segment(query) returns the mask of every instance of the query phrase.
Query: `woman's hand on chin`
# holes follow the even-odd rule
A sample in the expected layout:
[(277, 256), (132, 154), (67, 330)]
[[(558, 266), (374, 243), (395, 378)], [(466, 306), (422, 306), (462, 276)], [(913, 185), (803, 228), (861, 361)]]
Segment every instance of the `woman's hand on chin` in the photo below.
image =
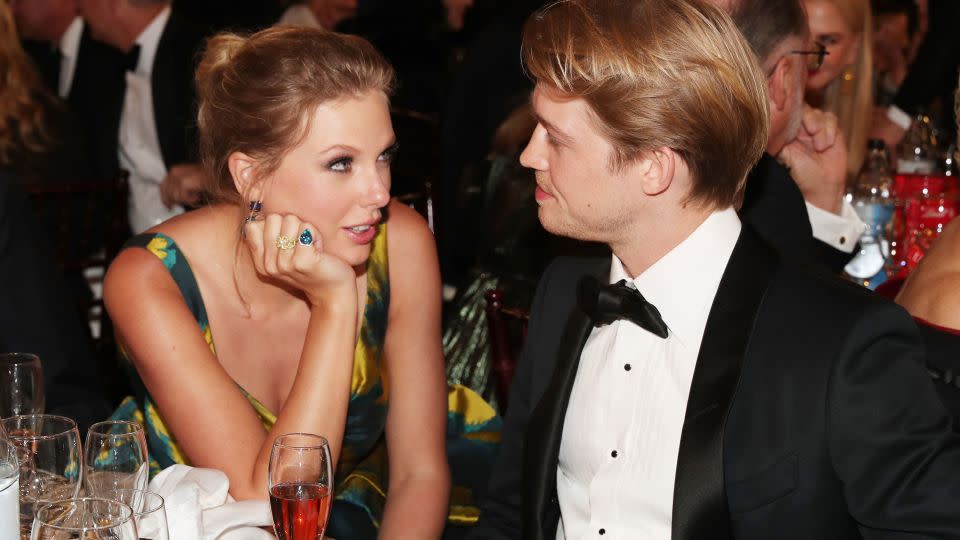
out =
[(324, 250), (323, 240), (316, 227), (292, 215), (268, 214), (261, 218), (246, 222), (245, 227), (245, 242), (251, 254), (254, 266), (258, 274), (302, 291), (313, 307), (325, 306), (335, 309), (341, 306), (355, 309), (356, 299), (356, 274), (353, 268), (340, 258)]

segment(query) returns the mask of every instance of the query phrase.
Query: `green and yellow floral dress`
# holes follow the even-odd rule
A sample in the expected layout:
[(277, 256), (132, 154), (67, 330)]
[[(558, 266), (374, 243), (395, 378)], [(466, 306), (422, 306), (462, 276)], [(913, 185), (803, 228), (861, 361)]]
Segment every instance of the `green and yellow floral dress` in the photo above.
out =
[[(328, 531), (329, 536), (340, 539), (375, 538), (383, 513), (389, 477), (385, 435), (389, 390), (383, 367), (383, 344), (385, 339), (390, 292), (389, 284), (386, 224), (381, 224), (373, 244), (367, 271), (367, 297), (364, 317), (355, 351), (351, 391), (341, 455), (336, 468), (334, 501)], [(458, 525), (471, 525), (480, 515), (475, 505), (475, 491), (483, 488), (499, 442), (501, 422), (493, 409), (474, 391), (459, 385), (449, 385), (448, 390), (447, 448), (454, 483), (448, 520)], [(144, 425), (148, 441), (151, 475), (173, 464), (189, 464), (163, 420), (141, 380), (131, 368), (135, 396), (127, 397), (112, 417), (136, 421)], [(145, 248), (161, 260), (178, 286), (212, 352), (217, 354), (200, 290), (186, 258), (171, 238), (162, 233), (136, 235), (124, 246)], [(254, 397), (238, 387), (258, 414), (266, 430), (270, 429), (277, 417)]]

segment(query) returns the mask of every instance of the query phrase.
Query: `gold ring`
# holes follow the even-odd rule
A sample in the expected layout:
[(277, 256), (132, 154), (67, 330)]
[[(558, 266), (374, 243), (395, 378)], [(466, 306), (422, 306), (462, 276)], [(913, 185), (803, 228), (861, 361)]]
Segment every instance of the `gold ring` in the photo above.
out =
[(296, 244), (294, 239), (289, 236), (285, 235), (279, 235), (276, 239), (275, 244), (278, 249), (283, 250), (289, 250), (294, 248)]

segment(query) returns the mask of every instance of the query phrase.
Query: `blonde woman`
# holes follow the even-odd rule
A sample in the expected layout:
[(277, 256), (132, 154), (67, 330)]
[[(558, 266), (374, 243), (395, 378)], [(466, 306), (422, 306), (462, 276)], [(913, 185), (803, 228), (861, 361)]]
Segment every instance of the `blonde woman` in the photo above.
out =
[(811, 33), (814, 40), (826, 48), (827, 54), (821, 67), (809, 73), (806, 88), (806, 101), (812, 105), (835, 114), (848, 143), (848, 180), (852, 180), (860, 169), (865, 153), (867, 137), (871, 125), (873, 104), (872, 25), (869, 0), (804, 0)]

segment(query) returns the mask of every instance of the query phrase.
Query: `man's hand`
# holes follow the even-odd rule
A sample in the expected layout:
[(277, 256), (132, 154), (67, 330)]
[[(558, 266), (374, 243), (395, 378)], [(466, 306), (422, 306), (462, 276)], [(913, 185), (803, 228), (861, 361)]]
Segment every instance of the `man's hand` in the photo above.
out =
[(800, 189), (806, 201), (824, 210), (838, 215), (841, 213), (843, 196), (846, 188), (847, 148), (836, 118), (832, 113), (824, 112), (805, 105), (801, 125), (796, 138), (785, 146), (777, 157), (783, 163), (790, 169), (792, 177)]
[(195, 206), (200, 203), (208, 181), (208, 176), (206, 172), (199, 164), (181, 164), (171, 167), (167, 175), (160, 186), (162, 203), (169, 209), (178, 204), (189, 206)]

